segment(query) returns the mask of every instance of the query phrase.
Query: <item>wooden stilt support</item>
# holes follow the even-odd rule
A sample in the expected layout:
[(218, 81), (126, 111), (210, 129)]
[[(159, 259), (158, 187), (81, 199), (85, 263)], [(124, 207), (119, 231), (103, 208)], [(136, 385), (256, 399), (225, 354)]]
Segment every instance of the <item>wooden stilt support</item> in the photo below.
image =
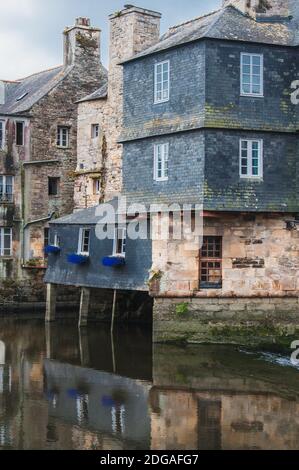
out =
[(114, 331), (115, 318), (116, 306), (117, 293), (117, 290), (114, 290), (113, 301), (112, 313), (111, 330), (112, 335)]
[(88, 330), (83, 328), (84, 329), (79, 329), (79, 346), (80, 354), (81, 366), (84, 367), (88, 367), (90, 362), (89, 346), (88, 339)]
[(53, 284), (47, 284), (47, 289), (46, 310), (46, 316), (45, 318), (46, 322), (51, 322), (55, 321), (56, 315), (56, 310), (57, 290), (57, 286)]
[(90, 292), (91, 292), (89, 288), (82, 287), (81, 292), (80, 308), (79, 321), (79, 328), (87, 326), (89, 313), (90, 301)]

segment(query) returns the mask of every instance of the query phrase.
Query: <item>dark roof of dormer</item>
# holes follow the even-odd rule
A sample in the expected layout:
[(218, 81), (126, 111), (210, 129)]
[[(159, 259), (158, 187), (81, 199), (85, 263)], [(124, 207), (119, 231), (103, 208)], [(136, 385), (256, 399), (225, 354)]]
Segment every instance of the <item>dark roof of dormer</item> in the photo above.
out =
[(106, 83), (93, 93), (89, 95), (78, 101), (78, 103), (83, 102), (94, 101), (104, 99), (106, 99), (108, 95), (108, 78), (106, 78)]

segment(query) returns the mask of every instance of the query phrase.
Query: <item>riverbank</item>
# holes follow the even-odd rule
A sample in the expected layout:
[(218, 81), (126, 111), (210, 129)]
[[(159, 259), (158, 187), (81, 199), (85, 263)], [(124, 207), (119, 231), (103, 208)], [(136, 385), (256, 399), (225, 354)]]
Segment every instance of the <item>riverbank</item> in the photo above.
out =
[(250, 298), (232, 299), (206, 299), (173, 299), (161, 298), (155, 300), (154, 309), (154, 342), (160, 343), (213, 344), (227, 344), (281, 351), (288, 350), (292, 342), (299, 339), (299, 300), (296, 296), (289, 298), (276, 298), (254, 299)]

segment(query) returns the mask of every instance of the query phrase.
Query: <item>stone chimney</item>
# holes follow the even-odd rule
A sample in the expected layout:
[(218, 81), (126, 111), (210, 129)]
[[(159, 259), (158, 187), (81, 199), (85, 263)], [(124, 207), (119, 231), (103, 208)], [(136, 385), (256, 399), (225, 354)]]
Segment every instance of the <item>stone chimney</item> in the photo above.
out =
[(64, 66), (68, 66), (78, 64), (85, 58), (89, 60), (93, 60), (99, 63), (100, 61), (100, 36), (101, 30), (97, 28), (91, 27), (90, 20), (89, 18), (80, 17), (76, 19), (75, 26), (66, 28), (64, 32)]
[(251, 16), (258, 19), (277, 18), (287, 18), (298, 14), (298, 0), (223, 0), (223, 7), (226, 7), (230, 5), (233, 5), (243, 13)]
[(5, 85), (4, 81), (0, 80), (0, 105), (4, 105), (5, 103)]
[[(117, 186), (121, 189), (122, 146), (116, 143), (122, 131), (123, 117), (123, 67), (120, 63), (138, 53), (158, 42), (160, 35), (160, 24), (161, 14), (157, 12), (129, 5), (125, 5), (124, 9), (109, 16), (110, 22), (109, 72), (108, 95), (108, 111), (109, 115), (108, 144), (108, 153), (114, 157), (110, 159), (108, 173), (114, 180), (114, 186), (117, 181)], [(115, 197), (115, 194), (107, 189), (107, 199)], [(108, 180), (107, 187), (112, 186)]]
[(118, 100), (122, 96), (123, 82), (123, 68), (120, 64), (123, 60), (127, 59), (158, 42), (160, 35), (160, 24), (161, 14), (157, 12), (129, 5), (125, 5), (124, 9), (109, 16), (110, 22), (110, 37), (109, 60), (109, 88), (108, 92), (109, 98)]

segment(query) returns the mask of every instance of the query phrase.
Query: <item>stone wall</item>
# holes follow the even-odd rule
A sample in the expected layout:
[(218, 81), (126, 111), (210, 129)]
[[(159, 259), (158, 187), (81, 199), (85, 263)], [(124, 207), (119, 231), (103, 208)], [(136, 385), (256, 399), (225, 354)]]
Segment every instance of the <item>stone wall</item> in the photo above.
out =
[(263, 17), (280, 16), (287, 17), (293, 14), (293, 10), (292, 0), (228, 0), (223, 0), (223, 6), (227, 6), (232, 5), (239, 9), (243, 13), (248, 14), (255, 18), (258, 17)]
[(293, 297), (260, 299), (252, 298), (239, 299), (235, 298), (220, 299), (214, 298), (172, 298), (156, 299), (154, 306), (154, 342), (210, 343), (215, 344), (232, 344), (271, 349), (290, 349), (291, 342), (299, 339), (299, 302), (298, 297)]
[[(20, 275), (21, 271), (21, 265), (20, 261), (21, 253), (21, 222), (23, 211), (23, 179), (22, 164), (30, 159), (30, 144), (31, 132), (30, 119), (23, 117), (8, 117), (2, 118), (5, 123), (5, 146), (0, 152), (0, 175), (10, 176), (14, 176), (14, 193), (12, 202), (6, 202), (0, 201), (0, 227), (8, 227), (13, 229), (12, 257), (0, 257), (0, 279), (10, 278), (14, 278)], [(16, 120), (24, 121), (24, 146), (17, 146), (14, 138), (15, 134)]]
[[(13, 252), (11, 257), (0, 257), (0, 294), (1, 310), (13, 309), (13, 302), (17, 309), (22, 305), (26, 306), (38, 305), (44, 302), (46, 293), (43, 281), (44, 270), (35, 269), (46, 264), (44, 257), (45, 230), (48, 226), (49, 215), (61, 216), (72, 212), (74, 204), (73, 199), (74, 174), (76, 169), (77, 147), (77, 105), (76, 101), (93, 92), (106, 80), (107, 73), (100, 61), (100, 30), (91, 27), (81, 19), (78, 19), (75, 26), (64, 31), (64, 67), (60, 73), (60, 78), (56, 79), (52, 89), (43, 96), (43, 89), (38, 89), (39, 83), (36, 77), (36, 91), (43, 97), (34, 104), (26, 115), (17, 117), (12, 116), (4, 118), (6, 131), (5, 140), (6, 146), (0, 153), (0, 174), (14, 175), (14, 204), (0, 204), (0, 226), (13, 227)], [(57, 143), (57, 126), (69, 127), (70, 137), (68, 148), (58, 148)], [(15, 137), (15, 123), (18, 119), (24, 122), (24, 146), (16, 146)], [(57, 196), (48, 195), (48, 177), (59, 177), (59, 188)]]
[[(78, 144), (76, 175), (74, 190), (74, 203), (75, 209), (81, 209), (94, 206), (106, 199), (106, 190), (108, 186), (111, 193), (118, 194), (121, 186), (120, 181), (111, 165), (113, 164), (112, 160), (108, 156), (107, 127), (108, 129), (107, 112), (107, 99), (98, 99), (100, 100), (85, 101), (79, 104), (78, 109), (78, 125), (77, 146)], [(99, 124), (99, 136), (95, 138), (92, 137), (92, 125)], [(97, 194), (95, 190), (95, 180), (100, 180), (100, 190)], [(119, 177), (119, 165), (116, 171)]]
[(286, 229), (286, 217), (278, 215), (266, 215), (212, 214), (203, 220), (203, 236), (222, 236), (222, 289), (200, 289), (199, 275), (200, 269), (200, 247), (199, 242), (194, 236), (185, 240), (153, 241), (153, 270), (160, 272), (158, 282), (154, 287), (154, 296), (161, 295), (171, 297), (194, 295), (198, 297), (214, 298), (257, 297), (263, 298), (274, 297), (298, 297), (299, 293), (299, 231)]
[[(46, 291), (44, 281), (44, 270), (33, 268), (35, 267), (28, 267), (23, 270), (22, 279), (5, 278), (1, 283), (0, 290), (0, 316), (23, 318), (23, 317), (44, 318), (46, 309)], [(78, 314), (80, 294), (79, 289), (65, 286), (59, 286), (57, 294), (57, 307), (58, 313), (61, 312), (77, 316)]]

